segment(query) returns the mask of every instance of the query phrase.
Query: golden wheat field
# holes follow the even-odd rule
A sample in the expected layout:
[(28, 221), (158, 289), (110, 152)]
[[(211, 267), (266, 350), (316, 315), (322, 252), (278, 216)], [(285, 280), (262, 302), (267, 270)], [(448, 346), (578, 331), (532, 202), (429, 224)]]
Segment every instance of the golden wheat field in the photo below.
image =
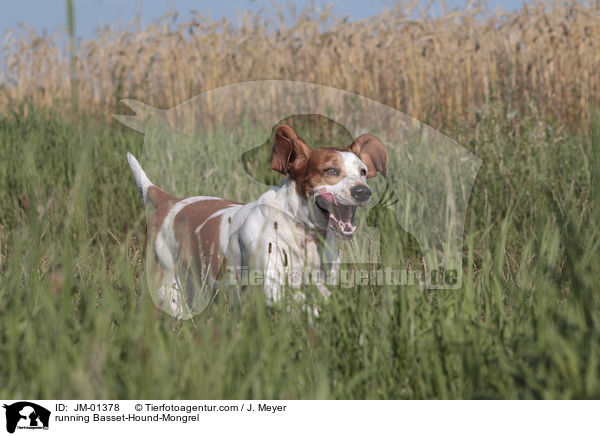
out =
[(81, 110), (111, 111), (120, 98), (137, 98), (159, 107), (171, 107), (205, 90), (236, 82), (263, 79), (282, 79), (319, 83), (351, 91), (380, 101), (434, 125), (453, 119), (473, 119), (471, 108), (499, 98), (506, 99), (513, 110), (534, 112), (562, 123), (579, 124), (590, 106), (597, 104), (600, 98), (600, 22), (596, 5), (577, 2), (543, 2), (527, 5), (513, 13), (491, 12), (482, 4), (477, 6), (472, 3), (463, 10), (432, 18), (417, 8), (418, 2), (399, 3), (392, 9), (362, 21), (352, 21), (333, 18), (329, 10), (307, 10), (297, 16), (292, 26), (282, 19), (268, 19), (265, 14), (243, 13), (240, 26), (224, 20), (214, 22), (198, 13), (190, 22), (174, 24), (177, 14), (173, 13), (144, 28), (134, 21), (119, 30), (109, 26), (97, 29), (97, 37), (76, 41), (72, 65), (67, 33), (62, 30), (43, 36), (30, 29), (22, 36), (6, 35), (3, 48), (6, 59), (5, 85), (0, 89), (0, 107), (4, 108), (23, 100), (67, 110), (72, 96), (71, 66), (75, 72), (78, 101)]

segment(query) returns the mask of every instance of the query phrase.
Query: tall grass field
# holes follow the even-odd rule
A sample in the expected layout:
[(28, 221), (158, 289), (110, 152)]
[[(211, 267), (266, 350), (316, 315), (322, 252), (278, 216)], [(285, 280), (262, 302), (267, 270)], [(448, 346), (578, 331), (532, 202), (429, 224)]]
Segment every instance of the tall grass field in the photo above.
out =
[[(324, 12), (307, 11), (297, 15), (293, 25), (247, 14), (236, 27), (227, 21), (213, 22), (199, 15), (190, 23), (178, 23), (171, 16), (147, 27), (102, 28), (93, 39), (64, 44), (69, 35), (7, 34), (2, 55), (6, 66), (0, 89), (0, 398), (69, 399), (196, 399), (576, 399), (600, 397), (600, 59), (600, 14), (592, 3), (539, 3), (509, 14), (487, 12), (483, 6), (434, 18), (417, 14), (406, 3), (363, 22), (338, 20)], [(178, 321), (154, 306), (145, 281), (146, 216), (125, 157), (127, 150), (139, 157), (145, 137), (108, 116), (128, 111), (118, 103), (121, 98), (136, 98), (166, 109), (214, 86), (250, 79), (304, 80), (342, 88), (379, 100), (432, 125), (483, 159), (470, 199), (464, 233), (462, 289), (426, 291), (415, 286), (381, 287), (367, 285), (336, 289), (313, 320), (300, 311), (267, 307), (261, 292), (249, 292), (239, 304), (215, 304), (189, 321)], [(226, 167), (215, 169), (213, 187), (229, 183)], [(215, 148), (230, 139), (215, 137)]]

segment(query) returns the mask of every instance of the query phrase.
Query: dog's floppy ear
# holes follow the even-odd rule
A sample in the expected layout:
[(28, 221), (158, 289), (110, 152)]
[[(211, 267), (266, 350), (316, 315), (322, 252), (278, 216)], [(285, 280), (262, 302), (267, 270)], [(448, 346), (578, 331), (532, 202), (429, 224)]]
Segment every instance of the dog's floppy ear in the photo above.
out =
[(381, 173), (385, 177), (386, 177), (388, 165), (388, 154), (382, 143), (375, 137), (369, 134), (363, 134), (354, 140), (348, 149), (356, 154), (366, 165), (368, 169), (367, 176), (369, 178), (375, 177), (377, 172)]
[(271, 157), (271, 169), (283, 174), (288, 174), (291, 166), (297, 167), (306, 160), (311, 151), (310, 147), (303, 141), (292, 127), (285, 125), (280, 125), (276, 129)]

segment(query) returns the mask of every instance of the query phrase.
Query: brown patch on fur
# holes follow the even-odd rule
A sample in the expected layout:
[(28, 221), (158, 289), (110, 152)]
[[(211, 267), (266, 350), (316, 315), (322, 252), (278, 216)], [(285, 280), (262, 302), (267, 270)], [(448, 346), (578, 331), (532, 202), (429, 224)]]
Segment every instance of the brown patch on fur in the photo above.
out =
[[(212, 215), (221, 210), (240, 203), (222, 199), (211, 199), (196, 202), (186, 206), (175, 216), (174, 223), (175, 236), (179, 246), (181, 261), (185, 264), (195, 266), (196, 279), (201, 277), (210, 264), (212, 277), (216, 279), (223, 259), (223, 254), (219, 243), (221, 220), (221, 215), (208, 219)], [(198, 232), (196, 231), (201, 225), (202, 227)]]
[[(298, 193), (305, 199), (309, 197), (309, 193), (315, 186), (322, 185), (334, 185), (347, 176), (342, 156), (339, 152), (346, 151), (334, 148), (322, 148), (313, 151), (308, 158), (293, 176), (289, 176), (295, 180)], [(331, 175), (326, 173), (328, 168), (335, 168), (340, 172), (336, 175)]]
[(155, 186), (150, 186), (147, 191), (147, 197), (156, 208), (159, 208), (165, 204), (173, 204), (181, 200), (169, 194), (165, 191)]
[(273, 147), (271, 155), (271, 169), (283, 174), (292, 174), (296, 167), (300, 166), (307, 158), (311, 154), (312, 150), (296, 132), (294, 129), (286, 125), (280, 125), (276, 130)]
[(375, 177), (377, 172), (381, 173), (385, 178), (387, 173), (388, 163), (388, 154), (382, 143), (375, 137), (369, 134), (364, 134), (355, 139), (352, 144), (348, 147), (348, 150), (353, 152), (364, 162), (368, 169), (367, 176), (368, 178)]
[(156, 208), (155, 212), (150, 217), (148, 221), (148, 230), (150, 238), (153, 240), (155, 235), (158, 233), (169, 211), (180, 199), (172, 196), (156, 186), (152, 186), (148, 188), (147, 194), (149, 199)]
[(197, 238), (199, 239), (199, 244), (196, 245), (201, 248), (201, 252), (198, 252), (195, 257), (197, 264), (197, 268), (199, 268), (198, 261), (201, 254), (204, 263), (204, 268), (206, 269), (210, 266), (212, 276), (215, 280), (219, 273), (219, 272), (223, 258), (223, 253), (220, 246), (219, 235), (220, 237), (221, 216), (217, 216), (208, 220), (197, 234)]

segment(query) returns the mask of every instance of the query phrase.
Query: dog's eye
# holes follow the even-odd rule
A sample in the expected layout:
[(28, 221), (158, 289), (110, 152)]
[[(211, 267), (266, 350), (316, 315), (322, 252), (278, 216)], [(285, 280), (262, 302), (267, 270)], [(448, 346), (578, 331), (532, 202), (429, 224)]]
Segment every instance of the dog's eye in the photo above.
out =
[(335, 176), (339, 175), (339, 171), (338, 169), (334, 167), (330, 167), (325, 170), (325, 172), (327, 175), (331, 175)]
[(361, 168), (360, 172), (361, 176), (366, 176), (367, 174), (367, 170), (365, 168)]

